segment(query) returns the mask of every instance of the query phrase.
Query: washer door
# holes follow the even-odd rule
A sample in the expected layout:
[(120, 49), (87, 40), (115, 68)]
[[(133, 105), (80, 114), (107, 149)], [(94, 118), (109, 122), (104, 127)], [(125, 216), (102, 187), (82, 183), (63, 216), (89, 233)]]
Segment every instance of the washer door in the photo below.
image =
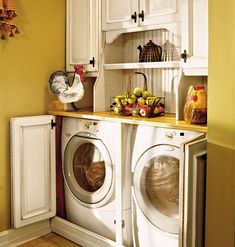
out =
[(77, 199), (84, 205), (88, 207), (99, 206), (104, 205), (107, 200), (111, 197), (113, 181), (113, 172), (111, 159), (108, 151), (106, 147), (100, 139), (93, 138), (80, 136), (78, 134), (71, 139), (68, 144), (65, 151), (63, 171), (65, 180), (70, 190)]
[(162, 230), (169, 233), (177, 234), (179, 226), (179, 163), (180, 151), (177, 147), (169, 145), (158, 145), (160, 146), (155, 146), (149, 149), (141, 156), (137, 162), (134, 174), (134, 192), (136, 200), (141, 210), (145, 216), (153, 225)]

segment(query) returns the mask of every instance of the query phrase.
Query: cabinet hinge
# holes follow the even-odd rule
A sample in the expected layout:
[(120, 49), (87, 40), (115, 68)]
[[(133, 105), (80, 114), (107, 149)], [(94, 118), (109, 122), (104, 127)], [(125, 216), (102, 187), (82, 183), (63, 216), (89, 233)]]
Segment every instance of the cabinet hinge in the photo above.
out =
[(54, 119), (51, 119), (51, 128), (52, 130), (55, 126), (56, 128), (56, 123), (52, 120)]
[[(121, 223), (122, 228), (126, 227), (125, 226), (125, 222), (126, 221), (122, 220)], [(114, 224), (116, 224), (116, 220), (114, 220)]]
[(93, 65), (94, 68), (95, 66), (95, 58), (93, 56), (92, 60), (89, 61), (89, 63)]

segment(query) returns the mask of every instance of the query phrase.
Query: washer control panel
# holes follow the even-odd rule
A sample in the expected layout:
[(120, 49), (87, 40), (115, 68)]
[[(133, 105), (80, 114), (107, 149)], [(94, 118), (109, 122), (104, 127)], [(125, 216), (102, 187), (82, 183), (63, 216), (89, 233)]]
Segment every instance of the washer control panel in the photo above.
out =
[(86, 127), (88, 131), (89, 130), (94, 126), (97, 126), (98, 122), (90, 121), (86, 122), (85, 121), (84, 127), (85, 125), (85, 129)]

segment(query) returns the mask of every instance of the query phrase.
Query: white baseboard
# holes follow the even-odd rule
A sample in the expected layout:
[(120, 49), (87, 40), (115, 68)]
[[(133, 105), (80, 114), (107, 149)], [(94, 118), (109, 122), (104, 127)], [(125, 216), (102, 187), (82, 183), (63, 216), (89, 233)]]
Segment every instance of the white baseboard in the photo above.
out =
[(29, 241), (36, 238), (40, 237), (46, 234), (51, 232), (50, 224), (50, 220), (45, 220), (40, 222), (36, 223), (17, 229), (11, 229), (4, 231), (0, 233), (0, 247), (14, 247)]
[(123, 245), (117, 245), (116, 242), (115, 242), (97, 234), (78, 226), (66, 220), (62, 219), (58, 217), (54, 217), (51, 221), (51, 230), (56, 233), (84, 247), (120, 247)]

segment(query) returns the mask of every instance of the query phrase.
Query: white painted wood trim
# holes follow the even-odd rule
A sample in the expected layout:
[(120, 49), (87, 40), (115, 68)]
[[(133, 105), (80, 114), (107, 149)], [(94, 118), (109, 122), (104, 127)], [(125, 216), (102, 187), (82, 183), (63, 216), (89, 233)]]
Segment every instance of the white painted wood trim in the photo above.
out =
[(173, 61), (169, 62), (151, 62), (143, 63), (122, 63), (108, 64), (104, 64), (104, 69), (108, 70), (121, 69), (137, 69), (154, 68), (180, 68), (181, 64), (179, 61)]
[(123, 125), (124, 124), (119, 124), (118, 132), (117, 135), (122, 137), (118, 139), (118, 141), (116, 144), (116, 150), (120, 150), (120, 152), (118, 158), (117, 163), (115, 167), (115, 177), (116, 175), (115, 184), (116, 206), (115, 214), (116, 218), (116, 242), (120, 245), (124, 244), (123, 243), (123, 233), (122, 229), (123, 209), (123, 188), (122, 184), (123, 178), (123, 172), (122, 170), (124, 166), (122, 156), (123, 158), (123, 148), (122, 150), (123, 145), (122, 144), (123, 140), (123, 136), (122, 136), (123, 130), (122, 131)]
[(59, 217), (54, 217), (51, 221), (51, 230), (56, 233), (80, 245), (88, 247), (121, 247), (124, 245), (119, 245), (115, 242), (97, 234), (85, 229)]
[(36, 223), (17, 229), (11, 229), (4, 231), (0, 233), (0, 247), (14, 247), (22, 244), (31, 240), (42, 236), (51, 232), (50, 223), (49, 219), (41, 222)]
[(122, 34), (127, 33), (139, 32), (146, 31), (162, 29), (165, 29), (171, 32), (176, 35), (180, 35), (180, 26), (178, 22), (174, 22), (172, 23), (162, 24), (145, 26), (133, 28), (123, 29), (119, 30), (109, 31), (105, 32), (105, 40), (107, 44), (112, 44), (117, 37)]
[(208, 68), (186, 68), (182, 70), (184, 71), (183, 72), (185, 76), (208, 76)]

